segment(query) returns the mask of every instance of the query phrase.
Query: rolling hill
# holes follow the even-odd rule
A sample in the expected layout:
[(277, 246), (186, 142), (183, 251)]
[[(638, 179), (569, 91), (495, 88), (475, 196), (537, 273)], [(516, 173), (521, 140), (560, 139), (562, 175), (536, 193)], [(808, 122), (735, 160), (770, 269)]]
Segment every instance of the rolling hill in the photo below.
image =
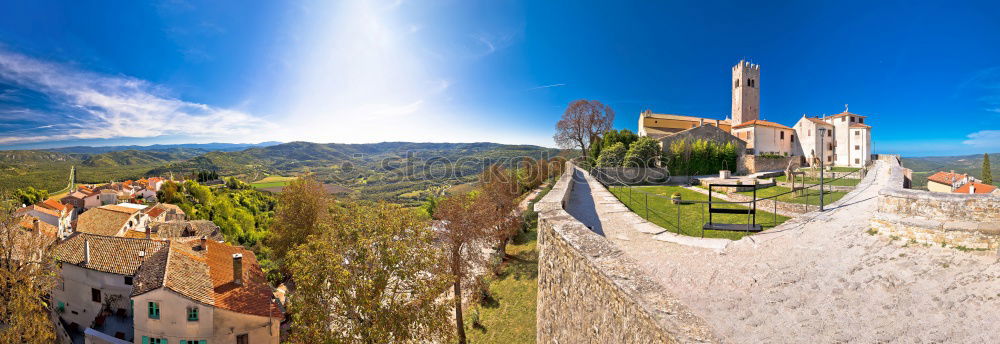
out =
[(0, 187), (15, 188), (33, 186), (55, 192), (65, 187), (71, 166), (76, 166), (78, 183), (100, 183), (112, 180), (134, 179), (146, 176), (174, 174), (180, 176), (202, 170), (213, 170), (224, 176), (236, 176), (249, 182), (261, 179), (268, 175), (291, 176), (311, 174), (323, 182), (355, 190), (354, 197), (408, 203), (417, 201), (442, 188), (471, 182), (484, 167), (494, 163), (512, 164), (522, 157), (549, 158), (559, 156), (560, 150), (528, 145), (507, 145), (492, 143), (428, 143), (388, 142), (369, 144), (324, 144), (305, 142), (292, 142), (233, 151), (204, 151), (200, 148), (174, 147), (157, 150), (150, 149), (113, 151), (94, 154), (60, 152), (49, 150), (0, 151)]

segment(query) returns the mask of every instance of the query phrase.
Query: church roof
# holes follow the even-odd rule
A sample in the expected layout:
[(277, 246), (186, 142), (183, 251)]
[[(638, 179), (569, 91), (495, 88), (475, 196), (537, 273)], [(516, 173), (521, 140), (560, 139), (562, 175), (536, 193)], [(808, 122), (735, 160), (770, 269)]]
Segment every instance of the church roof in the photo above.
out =
[(825, 118), (833, 118), (845, 116), (865, 117), (864, 118), (869, 117), (867, 116), (856, 114), (845, 111), (841, 113), (828, 116)]
[(725, 119), (721, 120), (712, 118), (700, 117), (683, 115), (673, 114), (660, 114), (648, 112), (644, 112), (641, 116), (659, 119), (686, 120), (684, 121), (699, 121), (703, 120), (708, 121), (718, 121), (723, 124), (730, 124), (730, 119)]
[(754, 126), (767, 126), (785, 129), (792, 129), (782, 124), (763, 120), (750, 120), (732, 127), (734, 128), (738, 128)]

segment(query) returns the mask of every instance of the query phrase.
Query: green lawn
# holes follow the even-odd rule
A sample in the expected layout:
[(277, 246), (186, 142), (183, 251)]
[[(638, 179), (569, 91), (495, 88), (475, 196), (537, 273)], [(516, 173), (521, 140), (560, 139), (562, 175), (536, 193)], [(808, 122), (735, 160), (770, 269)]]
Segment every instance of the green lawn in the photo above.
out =
[[(502, 272), (490, 282), (490, 298), (481, 304), (468, 309), (465, 314), (467, 336), (470, 343), (535, 343), (536, 333), (536, 307), (538, 266), (537, 237), (537, 228), (532, 228), (514, 238), (507, 248), (507, 253), (514, 258), (507, 260), (502, 268)], [(472, 324), (472, 312), (479, 312), (479, 324)]]
[[(778, 196), (777, 200), (784, 202), (791, 203), (815, 205), (819, 205), (819, 192), (818, 187), (813, 189), (803, 190), (803, 194), (790, 193)], [(774, 186), (757, 190), (757, 197), (760, 198), (770, 197), (790, 191), (790, 188), (778, 186)], [(848, 192), (832, 191), (826, 191), (824, 194), (824, 203), (829, 204), (841, 199)], [(738, 192), (741, 194), (751, 196), (752, 192)]]
[[(828, 185), (843, 186), (856, 186), (860, 181), (860, 179), (854, 179), (844, 178), (833, 180), (830, 178), (823, 178), (825, 179), (824, 183)], [(815, 184), (819, 184), (820, 182), (819, 178), (809, 177), (798, 177), (794, 178), (796, 183), (800, 183), (804, 180), (807, 185)], [(781, 182), (789, 182), (788, 176), (781, 176), (776, 178)]]
[[(683, 235), (702, 237), (702, 227), (708, 220), (707, 204), (686, 204), (674, 205), (669, 198), (675, 192), (680, 192), (683, 200), (694, 200), (707, 201), (709, 196), (677, 186), (639, 186), (632, 189), (665, 197), (658, 197), (646, 196), (640, 192), (633, 191), (630, 198), (628, 187), (612, 187), (610, 191), (631, 210), (642, 217), (647, 218), (646, 205), (648, 201), (648, 220), (672, 232), (677, 232), (677, 224), (678, 206), (680, 209), (680, 231)], [(766, 212), (758, 211), (756, 218), (758, 223), (766, 230), (784, 222), (790, 218)], [(750, 221), (747, 215), (735, 214), (712, 214), (713, 221), (720, 223), (745, 224)], [(752, 233), (731, 231), (719, 231), (709, 230), (704, 232), (705, 238), (724, 238), (736, 240)], [(746, 206), (730, 205), (722, 205), (716, 207), (746, 209)], [(725, 202), (724, 200), (712, 198), (716, 201)]]
[[(836, 167), (831, 167), (830, 171), (835, 172), (852, 172), (860, 170), (860, 168), (854, 167), (838, 167), (834, 166)], [(807, 167), (806, 167), (798, 169), (801, 171), (812, 170), (816, 170), (815, 168)]]

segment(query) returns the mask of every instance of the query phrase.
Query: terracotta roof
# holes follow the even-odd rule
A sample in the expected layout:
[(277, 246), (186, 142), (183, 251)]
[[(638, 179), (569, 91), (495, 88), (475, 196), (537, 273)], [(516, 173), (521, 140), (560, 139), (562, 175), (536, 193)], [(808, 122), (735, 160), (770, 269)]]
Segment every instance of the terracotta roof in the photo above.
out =
[(752, 120), (739, 124), (732, 128), (737, 128), (753, 126), (767, 126), (785, 129), (792, 129), (788, 127), (778, 123), (768, 121), (760, 120)]
[(806, 119), (814, 123), (828, 126), (832, 126), (832, 124), (826, 122), (818, 118), (806, 117)]
[(177, 214), (185, 214), (178, 206), (171, 204), (162, 203), (158, 203), (155, 205), (147, 208), (143, 210), (146, 214), (152, 218), (158, 217), (165, 212), (172, 211)]
[(175, 220), (164, 222), (154, 222), (149, 225), (152, 234), (160, 238), (204, 237), (217, 241), (222, 241), (223, 237), (219, 227), (209, 220)]
[(990, 193), (997, 189), (997, 187), (992, 185), (975, 182), (970, 182), (956, 189), (953, 193), (960, 193), (969, 194), (970, 187), (974, 185), (974, 193), (979, 194), (985, 194)]
[(138, 209), (134, 209), (111, 205), (91, 209), (81, 214), (78, 219), (78, 224), (74, 231), (100, 235), (113, 236), (117, 234), (120, 229), (124, 227), (127, 222)]
[(968, 176), (965, 174), (961, 174), (949, 172), (938, 172), (928, 177), (928, 181), (933, 181), (941, 184), (950, 185), (963, 179)]
[(59, 217), (62, 215), (58, 211), (47, 208), (37, 205), (31, 205), (17, 210), (21, 214), (25, 214), (29, 211), (32, 210), (47, 214), (55, 217)]
[(65, 205), (53, 199), (48, 199), (46, 200), (38, 203), (37, 205), (48, 209), (59, 211), (61, 211), (65, 210)]
[(25, 216), (20, 219), (19, 223), (21, 227), (29, 231), (33, 231), (36, 219), (39, 227), (39, 231), (44, 234), (50, 237), (56, 237), (58, 232), (58, 228), (46, 222), (42, 221), (30, 216)]
[(869, 126), (864, 124), (858, 123), (854, 123), (856, 124), (852, 124), (848, 127), (853, 128), (872, 128)]
[[(241, 247), (232, 246), (210, 240), (190, 239), (192, 240), (171, 240), (167, 249), (158, 253), (139, 269), (135, 279), (136, 284), (131, 296), (136, 296), (161, 287), (167, 288), (196, 301), (232, 311), (247, 314), (283, 318), (283, 313), (273, 298), (273, 294), (252, 252)], [(234, 253), (241, 253), (243, 257), (243, 285), (236, 285), (233, 281), (233, 257)]]
[[(94, 235), (86, 233), (75, 233), (67, 239), (57, 244), (55, 248), (55, 255), (58, 260), (90, 269), (117, 274), (130, 276), (134, 275), (144, 260), (166, 246), (166, 241)], [(90, 249), (90, 260), (85, 263), (85, 242), (89, 243)]]
[(837, 117), (846, 116), (851, 115), (849, 116), (863, 117), (867, 117), (869, 116), (860, 115), (852, 113), (846, 111), (841, 113), (828, 116), (825, 117), (828, 118), (833, 118)]
[[(282, 313), (273, 299), (273, 295), (263, 272), (259, 266), (252, 251), (243, 248), (206, 240), (206, 251), (201, 251), (206, 254), (215, 295), (216, 307), (222, 308), (237, 312), (264, 316), (283, 317)], [(233, 282), (233, 257), (234, 253), (241, 253), (243, 257), (243, 286), (236, 286)]]
[(730, 120), (726, 119), (722, 120), (711, 118), (692, 116), (672, 114), (643, 113), (642, 116), (647, 117), (659, 119), (671, 119), (678, 120), (697, 121), (704, 120), (708, 122), (720, 121), (721, 124), (730, 124)]

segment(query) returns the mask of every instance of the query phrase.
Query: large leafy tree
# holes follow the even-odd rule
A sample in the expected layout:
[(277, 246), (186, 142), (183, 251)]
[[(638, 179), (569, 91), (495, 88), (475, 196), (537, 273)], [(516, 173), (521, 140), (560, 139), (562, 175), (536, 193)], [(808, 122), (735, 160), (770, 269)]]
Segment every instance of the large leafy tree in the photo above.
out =
[(21, 218), (14, 215), (18, 204), (5, 194), (0, 194), (0, 343), (50, 343), (55, 341), (55, 334), (52, 321), (49, 317), (47, 297), (56, 282), (55, 262), (52, 256), (52, 240), (44, 234), (24, 229), (20, 224)]
[(556, 127), (555, 141), (559, 147), (568, 149), (579, 148), (583, 157), (587, 155), (587, 150), (591, 142), (603, 133), (611, 129), (613, 124), (615, 114), (612, 108), (595, 100), (577, 100), (570, 103)]
[(38, 203), (43, 201), (48, 198), (48, 192), (45, 190), (40, 190), (30, 186), (23, 189), (19, 189), (15, 191), (16, 196), (20, 203), (26, 205), (30, 205)]
[(621, 167), (623, 163), (626, 153), (626, 148), (623, 143), (619, 142), (601, 151), (601, 152), (597, 162), (597, 167)]
[(993, 184), (991, 167), (988, 154), (984, 153), (981, 176), (982, 174), (982, 179), (985, 184)]
[(462, 304), (462, 285), (473, 285), (475, 277), (472, 271), (479, 267), (485, 266), (487, 261), (482, 251), (484, 247), (488, 247), (492, 234), (490, 228), (490, 219), (483, 214), (483, 197), (471, 194), (460, 194), (449, 197), (440, 202), (434, 216), (438, 220), (437, 225), (441, 230), (439, 234), (439, 241), (443, 247), (448, 270), (453, 279), (454, 308), (458, 342), (462, 344), (466, 343)]
[(320, 224), (329, 222), (329, 211), (332, 199), (326, 193), (322, 184), (310, 177), (302, 177), (292, 181), (284, 188), (279, 196), (270, 235), (267, 240), (267, 244), (271, 249), (275, 260), (280, 263), (295, 246), (305, 243), (310, 235), (318, 233)]
[(432, 342), (447, 340), (451, 333), (448, 323), (448, 305), (435, 300), (448, 289), (451, 280), (440, 265), (441, 250), (434, 245), (434, 233), (414, 210), (387, 203), (369, 204), (350, 203), (333, 209), (331, 218), (318, 223), (319, 232), (309, 236), (309, 240), (289, 252), (288, 262), (297, 287), (290, 300), (290, 312), (292, 317), (290, 341), (300, 343), (377, 343)]

